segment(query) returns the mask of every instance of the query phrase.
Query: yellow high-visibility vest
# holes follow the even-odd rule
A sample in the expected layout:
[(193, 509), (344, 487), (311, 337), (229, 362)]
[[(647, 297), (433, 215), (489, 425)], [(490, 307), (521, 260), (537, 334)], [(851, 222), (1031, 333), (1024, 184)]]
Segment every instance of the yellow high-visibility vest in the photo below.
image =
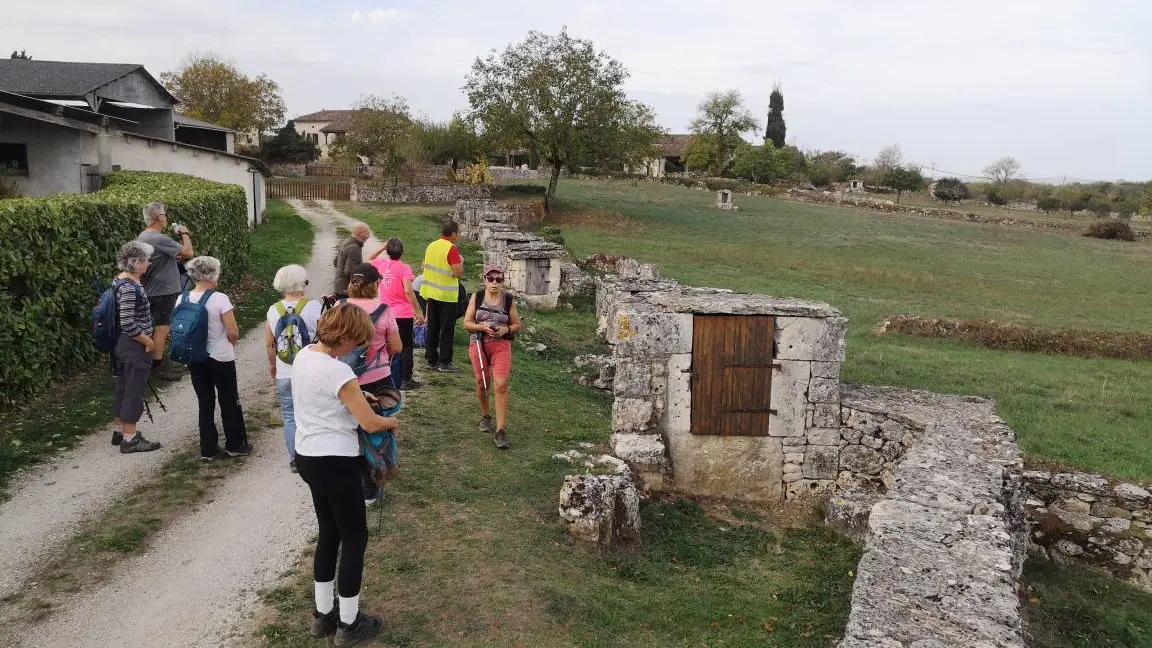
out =
[(447, 260), (449, 252), (454, 244), (448, 240), (441, 238), (428, 245), (426, 251), (423, 264), (423, 273), (424, 281), (420, 289), (420, 294), (423, 298), (443, 302), (453, 303), (458, 301), (459, 281), (454, 275), (451, 266)]

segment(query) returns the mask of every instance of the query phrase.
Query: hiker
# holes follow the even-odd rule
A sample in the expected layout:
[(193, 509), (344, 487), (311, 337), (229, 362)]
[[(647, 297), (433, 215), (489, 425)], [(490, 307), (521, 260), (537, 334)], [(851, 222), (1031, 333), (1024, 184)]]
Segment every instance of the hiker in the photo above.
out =
[[(180, 311), (184, 302), (201, 306), (200, 315), (206, 328), (206, 358), (188, 365), (199, 408), (200, 460), (206, 462), (223, 457), (247, 456), (252, 451), (247, 438), (238, 391), (235, 345), (239, 339), (239, 330), (233, 306), (227, 295), (216, 291), (221, 269), (219, 260), (210, 256), (198, 256), (186, 263), (186, 271), (194, 286), (190, 291), (181, 294), (176, 303), (176, 321), (182, 321)], [(225, 438), (225, 447), (220, 449), (218, 432), (215, 422), (216, 398), (218, 397)], [(174, 349), (178, 340), (173, 339)]]
[(423, 263), (423, 282), (420, 288), (420, 294), (426, 301), (427, 330), (426, 359), (432, 370), (443, 372), (455, 372), (460, 371), (453, 362), (453, 339), (459, 301), (459, 278), (463, 276), (463, 261), (456, 243), (459, 238), (459, 224), (447, 218), (442, 225), (441, 237), (427, 246)]
[(305, 292), (309, 282), (305, 268), (296, 264), (281, 267), (274, 276), (273, 287), (283, 295), (283, 299), (272, 305), (266, 314), (265, 345), (269, 366), (269, 372), (276, 385), (282, 411), (284, 439), (290, 461), (288, 466), (293, 473), (297, 472), (295, 457), (295, 437), (296, 427), (293, 408), (293, 396), (291, 379), (294, 359), (298, 351), (315, 340), (317, 323), (322, 313), (322, 301), (305, 299)]
[(170, 329), (170, 321), (177, 297), (182, 291), (182, 278), (177, 262), (195, 257), (188, 228), (181, 225), (172, 226), (180, 238), (179, 243), (163, 233), (168, 221), (166, 206), (159, 202), (152, 202), (143, 207), (143, 215), (146, 228), (136, 239), (152, 246), (155, 251), (143, 283), (150, 304), (152, 321), (155, 328), (153, 358), (153, 374), (164, 380), (172, 381), (181, 380), (182, 374), (181, 369), (164, 358), (165, 347)]
[[(345, 646), (376, 635), (381, 627), (381, 618), (359, 612), (359, 597), (367, 538), (366, 509), (362, 501), (361, 478), (363, 463), (356, 426), (372, 433), (398, 429), (397, 418), (376, 415), (369, 402), (370, 394), (361, 390), (353, 369), (340, 359), (357, 347), (371, 343), (375, 329), (368, 314), (356, 305), (344, 303), (329, 309), (318, 321), (316, 341), (299, 352), (293, 364), (292, 386), (297, 430), (295, 444), (297, 466), (301, 477), (309, 485), (319, 528), (319, 535), (314, 556), (314, 584), (315, 606), (311, 631), (313, 637), (325, 637), (335, 633), (335, 646)], [(334, 603), (334, 583), (339, 554), (339, 604)]]
[(392, 377), (391, 358), (401, 352), (403, 347), (397, 322), (390, 307), (378, 298), (381, 276), (376, 267), (368, 263), (363, 263), (353, 268), (348, 287), (348, 303), (358, 306), (370, 315), (374, 326), (374, 333), (356, 372), (360, 386), (367, 392), (375, 394), (383, 387), (395, 387)]
[(142, 275), (148, 270), (155, 250), (151, 245), (135, 239), (122, 245), (117, 256), (117, 268), (122, 271), (117, 275), (116, 304), (120, 332), (113, 351), (115, 385), (113, 412), (115, 423), (120, 429), (113, 432), (112, 445), (118, 445), (121, 453), (151, 452), (160, 448), (161, 443), (147, 440), (137, 429), (137, 424), (143, 414), (149, 375), (153, 367), (154, 329), (151, 314), (151, 306), (141, 281)]
[[(413, 286), (414, 275), (410, 266), (400, 261), (404, 251), (403, 243), (400, 238), (392, 237), (386, 242), (385, 247), (373, 254), (370, 260), (381, 276), (379, 297), (392, 311), (399, 329), (400, 338), (403, 348), (401, 356), (400, 376), (393, 377), (400, 389), (405, 391), (418, 388), (421, 384), (413, 379), (414, 351), (414, 325), (424, 325), (423, 309), (418, 302)], [(386, 252), (387, 259), (377, 258), (381, 252)]]
[[(491, 435), (494, 431), (494, 443), (498, 449), (509, 448), (505, 427), (507, 410), (508, 382), (511, 367), (512, 341), (515, 333), (520, 330), (521, 322), (513, 296), (504, 287), (504, 271), (498, 264), (487, 264), (484, 268), (484, 290), (476, 292), (470, 300), (464, 318), (464, 328), (470, 332), (469, 356), (475, 373), (477, 393), (482, 411), (480, 430)], [(494, 394), (496, 415), (494, 429), (488, 398), (489, 391)]]
[(334, 292), (338, 300), (347, 298), (347, 288), (353, 268), (363, 262), (363, 245), (372, 234), (368, 225), (362, 222), (356, 222), (351, 228), (349, 237), (342, 243), (333, 263), (336, 268), (334, 284)]

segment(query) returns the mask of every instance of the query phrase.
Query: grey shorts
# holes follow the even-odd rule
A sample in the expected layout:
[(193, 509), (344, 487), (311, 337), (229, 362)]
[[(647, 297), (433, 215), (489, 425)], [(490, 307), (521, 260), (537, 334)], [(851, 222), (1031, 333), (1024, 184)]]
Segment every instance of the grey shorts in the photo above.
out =
[(114, 350), (115, 372), (115, 391), (113, 405), (113, 415), (119, 417), (122, 422), (134, 424), (139, 421), (144, 410), (144, 402), (146, 395), (148, 380), (152, 365), (152, 355), (146, 351), (143, 345), (131, 338), (121, 334)]
[(179, 295), (178, 292), (170, 295), (149, 296), (149, 302), (151, 315), (153, 322), (153, 326), (169, 326), (174, 308)]

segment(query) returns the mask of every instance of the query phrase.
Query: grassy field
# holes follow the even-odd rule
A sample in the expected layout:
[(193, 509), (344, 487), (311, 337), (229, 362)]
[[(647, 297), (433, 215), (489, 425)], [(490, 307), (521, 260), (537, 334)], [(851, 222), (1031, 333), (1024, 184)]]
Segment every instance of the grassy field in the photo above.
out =
[(1152, 594), (1140, 591), (1111, 577), (1074, 566), (1064, 567), (1028, 562), (1023, 575), (1028, 598), (1022, 609), (1032, 638), (1030, 644), (1038, 648), (1152, 648)]
[[(0, 495), (16, 471), (54, 453), (71, 447), (82, 436), (108, 425), (112, 420), (110, 409), (114, 384), (106, 355), (99, 360), (57, 383), (51, 391), (24, 409), (0, 418)], [(311, 251), (313, 233), (310, 225), (282, 201), (269, 200), (267, 211), (269, 222), (258, 227), (253, 234), (252, 257), (247, 275), (233, 285), (223, 287), (236, 305), (238, 322), (243, 332), (264, 321), (267, 305), (279, 298), (271, 284), (275, 271), (282, 265), (307, 259)]]
[(1152, 402), (1143, 386), (1152, 384), (1152, 363), (1117, 360), (1096, 360), (994, 351), (943, 341), (895, 335), (875, 336), (869, 331), (891, 313), (953, 318), (983, 317), (1030, 326), (1147, 332), (1152, 329), (1152, 244), (1105, 241), (1055, 233), (925, 219), (751, 197), (737, 197), (741, 212), (721, 212), (713, 208), (714, 195), (685, 188), (606, 181), (563, 181), (559, 209), (550, 219), (562, 228), (568, 246), (579, 256), (599, 252), (619, 253), (658, 263), (662, 274), (689, 284), (827, 301), (851, 318), (844, 380), (994, 397), (1005, 420), (1017, 431), (1029, 459), (1066, 463), (1130, 479), (1152, 480)]
[[(429, 386), (412, 393), (401, 415), (400, 450), (401, 474), (369, 514), (370, 541), (362, 606), (385, 614), (384, 644), (402, 646), (757, 646), (831, 646), (844, 625), (858, 550), (813, 522), (789, 529), (773, 525), (754, 510), (728, 510), (723, 522), (708, 516), (695, 503), (647, 503), (643, 507), (643, 545), (624, 553), (604, 554), (576, 547), (560, 528), (556, 500), (564, 475), (583, 471), (551, 456), (586, 443), (603, 444), (609, 433), (610, 399), (573, 383), (571, 356), (597, 349), (591, 300), (583, 300), (574, 311), (526, 314), (525, 340), (548, 345), (543, 354), (526, 353), (517, 342), (511, 379), (510, 450), (501, 454), (476, 427), (478, 415), (470, 374), (428, 374)], [(263, 592), (276, 614), (259, 629), (267, 646), (325, 645), (306, 636), (313, 600), (309, 559), (286, 584)], [(343, 206), (349, 215), (369, 223), (378, 237), (399, 236), (406, 242), (405, 260), (418, 263), (425, 244), (436, 236), (444, 207), (371, 207)], [(479, 253), (466, 248), (467, 276), (477, 276)], [(467, 366), (463, 335), (458, 335), (456, 363)]]
[[(975, 201), (953, 205), (949, 205), (933, 198), (926, 192), (906, 193), (901, 196), (901, 204), (922, 207), (951, 209), (1004, 219), (1040, 223), (1053, 223), (1081, 231), (1099, 218), (1093, 215), (1074, 215), (1067, 212), (1057, 212), (1053, 213), (1010, 209)], [(1148, 229), (1149, 225), (1146, 221), (1134, 220), (1129, 223), (1135, 229)], [(895, 194), (888, 196), (876, 194), (868, 194), (874, 197), (895, 200)]]

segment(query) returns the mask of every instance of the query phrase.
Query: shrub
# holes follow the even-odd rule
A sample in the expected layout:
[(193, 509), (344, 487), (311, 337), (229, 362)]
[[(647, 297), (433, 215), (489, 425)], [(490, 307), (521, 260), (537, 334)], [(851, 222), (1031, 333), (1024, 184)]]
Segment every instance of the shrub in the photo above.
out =
[(1007, 200), (999, 188), (992, 188), (987, 191), (986, 196), (987, 202), (993, 205), (1002, 206), (1006, 204)]
[(1112, 206), (1108, 203), (1098, 199), (1091, 199), (1086, 206), (1088, 211), (1089, 211), (1100, 217), (1106, 217), (1110, 215), (1112, 211)]
[(565, 240), (561, 230), (557, 226), (546, 225), (536, 229), (536, 235), (542, 239), (562, 246), (565, 245)]
[(1061, 201), (1058, 197), (1052, 196), (1041, 197), (1037, 202), (1037, 206), (1039, 210), (1046, 212), (1056, 212), (1060, 210), (1061, 206)]
[(247, 267), (250, 246), (245, 195), (242, 188), (177, 174), (120, 172), (105, 177), (103, 190), (92, 194), (69, 194), (37, 199), (19, 198), (0, 202), (0, 358), (0, 406), (5, 406), (44, 387), (63, 371), (75, 371), (80, 363), (96, 356), (91, 337), (90, 316), (98, 295), (116, 274), (115, 255), (120, 246), (143, 231), (142, 205), (155, 200), (166, 203), (170, 220), (189, 226), (197, 253), (215, 256), (222, 261), (224, 281), (240, 277)]
[(957, 178), (943, 178), (936, 182), (933, 190), (933, 194), (937, 199), (945, 201), (957, 201), (969, 199), (969, 187)]
[(1089, 237), (1129, 241), (1135, 241), (1135, 236), (1130, 226), (1126, 221), (1113, 219), (1106, 219), (1092, 223), (1085, 231), (1083, 235)]
[(500, 192), (509, 194), (532, 195), (537, 195), (541, 196), (546, 195), (547, 187), (543, 185), (529, 184), (504, 184), (497, 187)]

